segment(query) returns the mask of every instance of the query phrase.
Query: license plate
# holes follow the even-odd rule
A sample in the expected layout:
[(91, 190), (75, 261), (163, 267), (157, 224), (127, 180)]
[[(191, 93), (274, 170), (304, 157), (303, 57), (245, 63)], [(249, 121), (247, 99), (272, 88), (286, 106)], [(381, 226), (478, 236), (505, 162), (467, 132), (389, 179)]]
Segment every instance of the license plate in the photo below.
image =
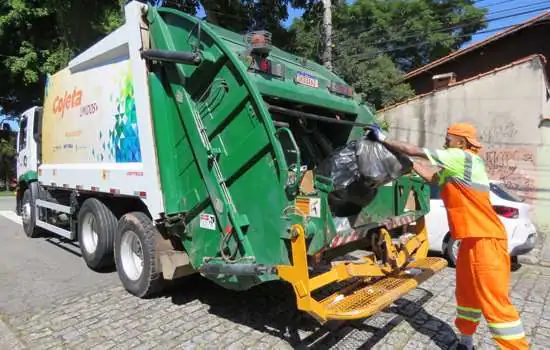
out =
[(298, 72), (296, 75), (295, 79), (296, 83), (307, 86), (315, 88), (319, 88), (319, 80), (314, 77), (306, 73), (302, 72)]

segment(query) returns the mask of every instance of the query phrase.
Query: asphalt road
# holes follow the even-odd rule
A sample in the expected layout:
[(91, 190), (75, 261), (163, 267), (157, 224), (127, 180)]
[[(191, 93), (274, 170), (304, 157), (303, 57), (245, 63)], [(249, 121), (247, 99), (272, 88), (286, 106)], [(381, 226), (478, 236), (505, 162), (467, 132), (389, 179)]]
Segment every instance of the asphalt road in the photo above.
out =
[[(161, 297), (145, 300), (133, 297), (122, 288), (115, 272), (97, 273), (88, 269), (79, 255), (79, 248), (73, 244), (54, 238), (29, 239), (24, 234), (17, 218), (10, 211), (13, 207), (12, 199), (0, 198), (0, 349), (188, 349), (290, 349), (294, 348), (337, 349), (442, 349), (455, 348), (457, 337), (453, 322), (455, 313), (454, 290), (454, 269), (449, 267), (385, 310), (368, 319), (351, 322), (332, 322), (321, 327), (307, 315), (295, 310), (293, 291), (284, 283), (266, 284), (246, 292), (232, 292), (223, 289), (198, 276), (183, 279)], [(521, 312), (529, 341), (534, 349), (550, 349), (550, 268), (525, 266), (512, 274), (512, 300)], [(475, 340), (479, 349), (496, 349), (488, 335), (486, 324), (482, 322)]]
[(71, 296), (89, 292), (98, 291), (106, 287), (115, 285), (118, 281), (116, 273), (99, 274), (88, 269), (81, 257), (78, 245), (53, 236), (45, 238), (30, 239), (25, 236), (21, 225), (12, 221), (20, 222), (13, 212), (6, 213), (14, 208), (13, 198), (0, 198), (0, 210), (2, 214), (0, 220), (0, 233), (3, 241), (0, 245), (0, 279), (2, 288), (0, 292), (0, 309), (4, 313), (15, 313), (37, 308), (46, 307), (51, 304), (52, 298), (61, 299)]

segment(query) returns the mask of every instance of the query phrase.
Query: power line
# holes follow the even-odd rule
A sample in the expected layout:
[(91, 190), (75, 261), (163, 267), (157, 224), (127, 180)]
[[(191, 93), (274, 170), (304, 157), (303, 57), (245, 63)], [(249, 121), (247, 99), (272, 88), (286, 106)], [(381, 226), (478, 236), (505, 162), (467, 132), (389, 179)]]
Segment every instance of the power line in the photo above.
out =
[[(428, 40), (423, 42), (411, 45), (403, 46), (391, 49), (385, 50), (379, 50), (375, 52), (350, 56), (348, 57), (356, 58), (358, 62), (374, 57), (380, 54), (399, 51), (409, 48), (417, 48), (430, 43)], [(518, 24), (513, 24), (515, 25), (510, 25), (497, 28), (491, 30), (483, 31), (474, 34), (481, 34), (494, 32), (518, 26)], [(544, 21), (533, 25), (545, 24), (549, 21), (545, 19)], [(466, 34), (462, 35), (455, 36), (458, 37), (464, 37), (471, 36), (471, 34)]]
[(507, 12), (509, 11), (520, 10), (524, 8), (532, 7), (538, 5), (547, 4), (548, 6), (549, 2), (548, 0), (544, 1), (541, 1), (528, 4), (515, 7), (508, 8), (499, 10), (498, 11), (494, 11), (490, 14), (493, 15), (499, 13)]
[[(477, 21), (464, 21), (452, 26), (438, 29), (434, 31), (429, 32), (425, 32), (420, 30), (416, 31), (417, 34), (412, 34), (392, 40), (386, 40), (373, 43), (373, 45), (380, 43), (387, 43), (388, 41), (403, 40), (403, 39), (416, 38), (422, 35), (437, 33), (441, 32), (450, 31), (463, 28), (478, 23)], [(536, 12), (543, 10), (547, 10), (548, 8), (544, 7), (527, 11), (505, 15), (506, 16), (492, 17), (479, 21), (482, 23), (488, 23), (518, 16), (531, 13)], [(369, 36), (363, 36), (363, 39), (369, 39)], [(349, 32), (349, 34), (353, 34), (355, 32)]]
[[(367, 31), (367, 28), (360, 28), (362, 29), (357, 29), (349, 32), (349, 34), (359, 34), (364, 32)], [(519, 1), (517, 0), (505, 0), (501, 1), (494, 4), (500, 4), (509, 2), (514, 1)], [(472, 4), (475, 4), (481, 1), (485, 1), (483, 0), (476, 0), (478, 1), (473, 1)], [(482, 7), (475, 7), (479, 9), (484, 9), (488, 7), (486, 7), (480, 6)]]
[[(429, 32), (422, 30), (418, 30), (406, 36), (390, 40), (385, 40), (372, 43), (375, 47), (377, 44), (381, 44), (393, 41), (397, 41), (405, 39), (412, 39), (429, 34), (456, 30), (479, 23), (478, 21), (466, 20), (449, 27), (445, 27)], [(488, 23), (525, 14), (539, 11), (545, 8), (538, 8), (533, 10), (525, 12), (509, 14), (497, 17), (489, 17), (479, 22), (481, 23)], [(367, 36), (363, 36), (362, 39), (371, 40), (378, 38), (387, 32), (381, 28), (377, 33), (370, 33)], [(363, 28), (363, 30), (356, 31), (358, 30), (351, 31), (344, 34), (350, 35), (366, 33), (368, 29)], [(532, 6), (532, 4), (528, 5), (523, 5), (513, 9), (514, 10), (526, 8)], [(497, 11), (494, 13), (499, 13), (513, 10), (509, 9)], [(513, 0), (506, 0), (500, 3), (515, 1)], [(547, 1), (542, 3), (548, 3)]]
[[(397, 41), (401, 41), (407, 39), (417, 39), (422, 37), (428, 34), (433, 34), (448, 31), (452, 31), (458, 29), (463, 28), (476, 23), (477, 22), (468, 22), (462, 24), (429, 32), (425, 32), (421, 35), (418, 34), (414, 35), (410, 35), (394, 39), (382, 40), (369, 44), (375, 46), (379, 44), (385, 44)], [(499, 20), (511, 18), (527, 14), (541, 11), (550, 9), (550, 7), (539, 8), (530, 10), (489, 19), (483, 21), (482, 19), (481, 23), (486, 23), (493, 22)], [(487, 31), (479, 31), (475, 33), (466, 34), (453, 36), (454, 38), (461, 37), (465, 37), (474, 35), (478, 34), (489, 33), (496, 30), (489, 30)], [(505, 28), (509, 28), (518, 24), (502, 27)], [(412, 46), (413, 47), (422, 43), (418, 43)], [(397, 51), (395, 50), (391, 50), (390, 52)], [(500, 28), (495, 29), (500, 31)], [(365, 37), (362, 38), (364, 41)], [(366, 39), (368, 40), (368, 36)], [(348, 45), (352, 45), (351, 43)]]
[[(518, 1), (520, 0), (502, 0), (504, 1), (500, 1), (486, 5), (485, 5), (480, 8), (488, 8), (494, 6), (502, 5), (503, 4)], [(474, 3), (477, 3), (485, 1), (487, 0), (480, 0), (478, 1), (474, 1)]]
[[(482, 6), (479, 7), (481, 8), (488, 8), (501, 5), (504, 4), (512, 2), (518, 1), (520, 0), (502, 0), (504, 1), (500, 1), (486, 5)], [(479, 0), (481, 1), (476, 1), (473, 3), (478, 3), (486, 0)]]

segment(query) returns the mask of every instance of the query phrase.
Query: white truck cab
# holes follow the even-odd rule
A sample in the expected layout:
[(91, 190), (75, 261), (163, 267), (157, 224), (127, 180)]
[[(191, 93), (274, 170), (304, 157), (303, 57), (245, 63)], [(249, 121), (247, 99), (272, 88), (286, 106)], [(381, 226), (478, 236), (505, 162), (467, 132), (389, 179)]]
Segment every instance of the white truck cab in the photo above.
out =
[(37, 179), (37, 169), (40, 163), (39, 149), (40, 132), (42, 113), (42, 107), (35, 106), (24, 111), (20, 118), (18, 135), (17, 136), (17, 168), (18, 190), (21, 195), (17, 195), (17, 214), (21, 213), (21, 200), (22, 195), (29, 183)]

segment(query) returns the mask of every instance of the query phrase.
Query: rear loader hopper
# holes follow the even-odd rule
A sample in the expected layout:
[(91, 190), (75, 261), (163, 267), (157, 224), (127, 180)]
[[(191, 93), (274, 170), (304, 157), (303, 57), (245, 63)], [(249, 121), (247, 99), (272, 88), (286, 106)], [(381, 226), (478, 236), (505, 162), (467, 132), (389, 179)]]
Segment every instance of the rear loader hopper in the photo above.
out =
[[(384, 308), (446, 266), (445, 259), (427, 257), (428, 245), (424, 216), (429, 210), (429, 186), (418, 177), (407, 174), (377, 189), (376, 195), (363, 208), (347, 207), (342, 215), (328, 199), (333, 188), (331, 179), (317, 174), (317, 166), (335, 150), (362, 136), (364, 124), (374, 122), (373, 112), (344, 81), (323, 66), (281, 50), (271, 44), (271, 34), (265, 31), (237, 34), (171, 8), (157, 8), (133, 1), (126, 5), (125, 35), (115, 31), (93, 47), (111, 47), (109, 54), (94, 56), (92, 48), (73, 60), (73, 67), (89, 72), (120, 57), (132, 61), (132, 76), (127, 83), (134, 93), (134, 113), (140, 124), (139, 137), (150, 134), (154, 167), (144, 168), (144, 176), (157, 176), (150, 182), (158, 185), (158, 206), (152, 204), (152, 197), (141, 195), (138, 188), (127, 194), (106, 190), (93, 191), (68, 181), (67, 186), (40, 177), (51, 176), (46, 159), (39, 165), (37, 178), (41, 195), (38, 226), (51, 228), (54, 223), (41, 224), (52, 216), (43, 213), (67, 209), (70, 218), (69, 235), (77, 239), (80, 201), (94, 197), (106, 204), (118, 221), (113, 252), (122, 282), (131, 293), (144, 297), (160, 289), (150, 287), (162, 281), (147, 275), (149, 282), (142, 287), (131, 284), (121, 267), (117, 239), (124, 244), (126, 216), (141, 212), (135, 225), (150, 220), (149, 230), (157, 243), (141, 240), (141, 246), (154, 243), (155, 258), (144, 262), (155, 264), (150, 269), (143, 265), (142, 274), (162, 272), (162, 278), (167, 279), (197, 272), (225, 288), (241, 291), (272, 280), (281, 279), (293, 285), (298, 307), (320, 321), (364, 318)], [(42, 133), (48, 126), (47, 97), (42, 122)], [(55, 174), (77, 168), (73, 166), (57, 167)], [(46, 136), (41, 139), (43, 153), (49, 146)], [(58, 83), (53, 74), (48, 89)], [(46, 204), (49, 198), (55, 198), (58, 204)], [(109, 44), (116, 38), (122, 45)], [(63, 204), (63, 190), (69, 199)], [(145, 149), (146, 141), (136, 146)], [(100, 181), (109, 182), (109, 174)]]

